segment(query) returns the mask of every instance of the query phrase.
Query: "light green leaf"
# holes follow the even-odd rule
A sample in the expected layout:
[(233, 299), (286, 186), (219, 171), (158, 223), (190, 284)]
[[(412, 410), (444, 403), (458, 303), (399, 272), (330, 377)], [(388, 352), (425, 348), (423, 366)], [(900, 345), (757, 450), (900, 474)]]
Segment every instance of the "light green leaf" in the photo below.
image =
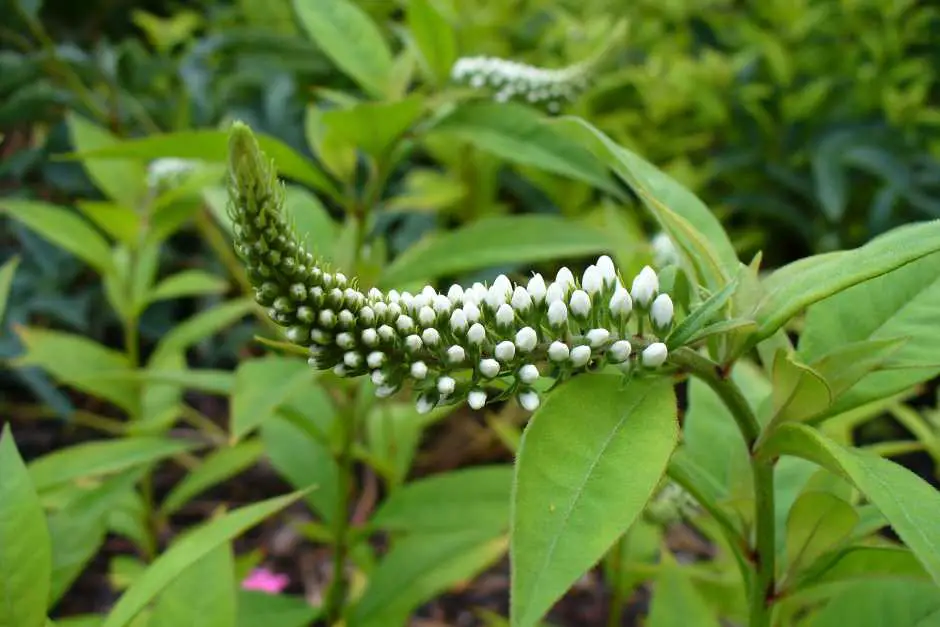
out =
[(862, 450), (845, 448), (805, 425), (789, 423), (780, 426), (775, 433), (757, 453), (761, 456), (786, 454), (810, 460), (848, 479), (882, 512), (898, 535), (924, 565), (936, 582), (940, 583), (940, 527), (935, 522), (940, 519), (940, 492), (910, 471), (890, 461)]
[(828, 603), (824, 609), (809, 622), (809, 627), (930, 627), (940, 624), (940, 590), (935, 585), (911, 581), (885, 579), (859, 583), (843, 589)]
[(672, 565), (661, 570), (655, 582), (649, 616), (646, 623), (647, 627), (719, 627), (720, 623), (714, 613), (688, 578), (678, 566)]
[(906, 342), (890, 356), (890, 364), (909, 367), (884, 369), (865, 376), (842, 396), (827, 413), (833, 415), (900, 392), (918, 383), (935, 377), (940, 371), (937, 356), (940, 352), (940, 335), (936, 331), (936, 313), (940, 307), (940, 254), (933, 254), (841, 292), (810, 307), (799, 343), (799, 355), (809, 362), (820, 359), (832, 352), (863, 341), (887, 341), (906, 338)]
[(228, 282), (222, 278), (197, 269), (189, 269), (170, 276), (159, 282), (150, 293), (148, 302), (153, 302), (209, 294), (219, 294), (225, 292), (228, 287)]
[[(227, 163), (228, 131), (201, 129), (150, 135), (146, 137), (124, 140), (112, 146), (82, 150), (71, 157), (86, 160), (90, 159), (119, 158), (146, 160), (171, 157), (206, 161), (212, 163)], [(279, 173), (336, 197), (338, 193), (333, 182), (310, 161), (300, 155), (286, 144), (273, 137), (256, 132), (255, 135), (261, 148), (273, 161)]]
[[(84, 157), (82, 161), (84, 168), (97, 187), (106, 195), (119, 204), (129, 207), (136, 208), (146, 195), (146, 169), (142, 164), (128, 158), (98, 158)], [(121, 140), (102, 128), (73, 112), (68, 112), (66, 119), (73, 145), (78, 153), (85, 153), (110, 148), (120, 144)]]
[(813, 490), (801, 493), (790, 509), (786, 529), (786, 560), (788, 572), (792, 576), (801, 568), (808, 564), (812, 564), (820, 555), (835, 548), (849, 537), (858, 521), (859, 516), (850, 504), (831, 493)]
[(235, 627), (236, 621), (237, 586), (234, 576), (234, 559), (231, 546), (227, 541), (217, 546), (179, 573), (158, 596), (147, 627)]
[(80, 390), (110, 401), (133, 415), (139, 410), (139, 389), (135, 383), (125, 378), (132, 372), (126, 356), (78, 335), (46, 329), (20, 326), (18, 333), (26, 349), (25, 354), (13, 361), (19, 366), (39, 366), (60, 382)]
[(506, 550), (507, 539), (478, 531), (455, 533), (410, 536), (397, 542), (372, 573), (367, 588), (352, 610), (348, 621), (349, 627), (384, 627), (404, 623), (412, 611), (420, 605), (457, 584), (470, 579), (500, 558)]
[(128, 439), (119, 439), (84, 443), (57, 450), (31, 462), (29, 466), (30, 474), (37, 490), (42, 492), (79, 479), (124, 471), (138, 466), (155, 462), (197, 448), (197, 443), (158, 437), (136, 437)]
[(664, 379), (635, 380), (624, 385), (620, 376), (586, 375), (573, 378), (551, 394), (527, 425), (517, 457), (512, 511), (511, 618), (513, 627), (533, 626), (570, 585), (600, 558), (641, 512), (663, 475), (677, 439), (676, 404), (671, 381)]
[(832, 393), (833, 400), (838, 398), (868, 374), (886, 365), (890, 359), (908, 342), (907, 337), (898, 339), (868, 340), (847, 344), (835, 348), (818, 359), (810, 363), (810, 367), (825, 379)]
[(256, 463), (263, 453), (263, 446), (260, 440), (244, 440), (234, 446), (221, 448), (208, 455), (199, 466), (189, 472), (170, 492), (165, 498), (161, 506), (161, 511), (166, 515), (172, 514), (198, 494), (236, 475)]
[[(314, 105), (309, 105), (306, 110), (304, 121), (304, 130), (308, 145), (328, 170), (341, 181), (351, 181), (355, 174), (357, 163), (357, 154), (355, 146), (342, 141), (330, 128), (324, 125), (323, 120), (324, 110)], [(354, 101), (348, 105), (353, 106), (359, 101)]]
[(811, 305), (849, 288), (886, 274), (940, 250), (940, 220), (904, 225), (877, 237), (860, 248), (801, 259), (775, 271), (765, 281), (765, 295), (760, 301), (752, 314), (760, 326), (755, 341), (767, 338), (799, 312)]
[(367, 102), (359, 103), (347, 109), (333, 109), (322, 114), (322, 122), (342, 140), (358, 147), (373, 157), (380, 158), (384, 156), (392, 145), (418, 120), (423, 110), (423, 99), (417, 95), (413, 95), (395, 102)]
[(294, 225), (296, 234), (304, 239), (309, 251), (327, 261), (331, 261), (338, 233), (337, 226), (323, 205), (317, 197), (299, 186), (286, 186), (285, 191), (284, 216)]
[(810, 367), (795, 360), (792, 354), (780, 350), (775, 356), (772, 375), (771, 417), (766, 431), (770, 432), (777, 424), (787, 421), (799, 421), (819, 413), (830, 405), (832, 397), (831, 391), (825, 379)]
[(0, 588), (4, 592), (0, 597), (0, 625), (7, 627), (43, 627), (46, 622), (46, 606), (49, 594), (52, 563), (50, 537), (39, 499), (7, 423), (0, 436), (0, 501), (3, 513), (0, 517)]
[(18, 255), (11, 258), (0, 267), (0, 324), (2, 324), (9, 296), (12, 286), (13, 277), (20, 261)]
[(242, 438), (271, 417), (277, 407), (303, 386), (313, 384), (314, 372), (303, 360), (279, 356), (269, 356), (262, 358), (242, 362), (236, 371), (235, 378), (235, 388), (232, 399), (232, 411), (230, 431), (233, 441)]
[(144, 573), (121, 597), (108, 615), (103, 627), (125, 627), (158, 595), (172, 583), (183, 571), (219, 546), (230, 541), (270, 516), (298, 500), (304, 493), (297, 492), (270, 499), (237, 509), (221, 517), (201, 525), (177, 541), (164, 553), (157, 558)]
[(184, 351), (192, 345), (204, 340), (245, 317), (255, 305), (250, 299), (239, 299), (226, 302), (201, 312), (178, 324), (163, 337), (157, 347), (157, 351), (170, 353)]
[(227, 395), (231, 393), (236, 385), (235, 375), (230, 371), (226, 370), (200, 369), (180, 369), (176, 370), (144, 369), (133, 373), (129, 376), (134, 379), (151, 385), (158, 384), (172, 384), (181, 386), (187, 389), (195, 390), (217, 395)]
[(283, 594), (273, 595), (259, 591), (239, 590), (237, 597), (238, 613), (236, 627), (308, 627), (318, 618), (321, 612), (320, 608), (311, 606), (307, 601), (301, 598)]
[(128, 246), (132, 247), (136, 245), (140, 233), (141, 223), (141, 216), (129, 208), (113, 202), (104, 201), (79, 200), (74, 204), (91, 221), (114, 239)]
[(111, 247), (102, 235), (81, 218), (65, 208), (39, 201), (4, 199), (0, 201), (0, 211), (19, 221), (45, 239), (69, 252), (88, 264), (102, 274), (107, 274), (113, 267)]
[(459, 139), (508, 161), (541, 169), (587, 183), (615, 194), (619, 193), (602, 164), (587, 149), (558, 131), (543, 115), (533, 109), (520, 104), (478, 101), (462, 104), (432, 127), (431, 132)]
[(373, 516), (371, 522), (378, 527), (393, 532), (410, 532), (424, 534), (470, 530), (490, 531), (495, 534), (508, 530), (510, 497), (513, 470), (509, 465), (462, 469), (414, 481), (393, 492)]
[(316, 3), (311, 3), (304, 0), (294, 0), (294, 7), (302, 26), (324, 53), (345, 73), (374, 95), (380, 96), (384, 94), (393, 63), (391, 53), (378, 28), (366, 13), (358, 6), (349, 0), (321, 0)]
[(738, 284), (736, 280), (732, 280), (720, 290), (714, 293), (696, 308), (678, 325), (672, 331), (666, 339), (666, 344), (670, 349), (684, 345), (697, 334), (701, 332), (719, 313), (731, 298)]
[(458, 56), (457, 41), (454, 29), (444, 16), (442, 16), (433, 3), (428, 0), (408, 0), (406, 17), (407, 23), (420, 53), (422, 63), (427, 73), (436, 84), (443, 84), (447, 82), (453, 65)]
[(510, 263), (525, 263), (601, 252), (610, 248), (610, 242), (604, 233), (564, 218), (554, 216), (527, 215), (485, 218), (457, 230), (437, 234), (411, 247), (388, 267), (382, 278), (383, 284), (392, 285)]
[(887, 577), (918, 579), (930, 581), (930, 577), (921, 564), (907, 547), (885, 547), (853, 546), (836, 552), (819, 560), (808, 567), (801, 577), (797, 586), (798, 590), (811, 589), (816, 586), (843, 582), (854, 579), (859, 580)]

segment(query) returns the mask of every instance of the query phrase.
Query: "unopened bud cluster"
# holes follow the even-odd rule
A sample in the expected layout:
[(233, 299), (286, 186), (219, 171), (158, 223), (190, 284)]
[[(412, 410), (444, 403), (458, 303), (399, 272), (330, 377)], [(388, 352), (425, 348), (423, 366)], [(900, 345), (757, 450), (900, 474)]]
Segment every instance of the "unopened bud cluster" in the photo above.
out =
[[(310, 347), (310, 365), (347, 377), (368, 375), (382, 398), (407, 387), (414, 390), (419, 411), (428, 411), (438, 405), (465, 401), (475, 410), (490, 401), (514, 397), (526, 410), (535, 410), (541, 401), (537, 391), (543, 378), (559, 380), (585, 370), (610, 365), (624, 371), (659, 368), (667, 359), (667, 347), (657, 339), (665, 337), (673, 322), (673, 303), (668, 295), (659, 293), (658, 275), (647, 266), (625, 288), (611, 258), (603, 255), (578, 278), (567, 268), (562, 268), (551, 281), (536, 273), (522, 286), (501, 275), (492, 284), (454, 285), (441, 292), (428, 285), (417, 293), (360, 289), (342, 273), (327, 271), (307, 252), (280, 215), (282, 195), (270, 164), (259, 151), (250, 132), (235, 127), (231, 150), (231, 208), (237, 251), (246, 263), (256, 298), (292, 342)], [(647, 321), (657, 337), (636, 337)]]
[(459, 58), (451, 70), (451, 77), (455, 82), (479, 89), (491, 89), (496, 101), (503, 102), (514, 100), (543, 105), (550, 111), (557, 112), (563, 102), (575, 100), (588, 86), (588, 74), (585, 68), (579, 65), (553, 70), (540, 68), (518, 62), (491, 57), (478, 56)]
[(171, 157), (155, 159), (147, 165), (147, 182), (149, 189), (155, 192), (160, 192), (179, 185), (198, 167), (199, 163), (193, 160)]

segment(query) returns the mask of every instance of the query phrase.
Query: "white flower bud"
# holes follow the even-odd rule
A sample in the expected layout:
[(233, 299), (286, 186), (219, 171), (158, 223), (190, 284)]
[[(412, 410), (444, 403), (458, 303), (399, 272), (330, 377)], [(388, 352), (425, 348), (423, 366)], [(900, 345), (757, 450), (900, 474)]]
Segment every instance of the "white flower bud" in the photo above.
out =
[(526, 289), (517, 285), (512, 295), (511, 304), (514, 310), (523, 313), (527, 312), (532, 305), (532, 298)]
[(450, 301), (447, 296), (441, 295), (436, 295), (432, 302), (432, 305), (435, 312), (439, 314), (445, 314), (450, 312), (452, 306)]
[(588, 341), (591, 346), (595, 348), (598, 348), (604, 345), (610, 338), (610, 333), (607, 329), (601, 328), (596, 328), (588, 331), (586, 335)]
[(556, 273), (555, 283), (559, 284), (562, 289), (566, 292), (575, 286), (575, 280), (571, 271), (567, 267), (563, 267)]
[(431, 398), (427, 395), (422, 395), (417, 399), (416, 404), (416, 409), (419, 414), (426, 414), (430, 412), (436, 406), (436, 402)]
[(497, 359), (503, 362), (511, 361), (515, 355), (515, 346), (512, 342), (508, 341), (503, 341), (497, 344), (494, 351)]
[(632, 347), (628, 340), (618, 340), (612, 344), (608, 351), (608, 354), (612, 362), (616, 363), (620, 363), (628, 359), (632, 351)]
[(384, 385), (386, 381), (386, 377), (384, 373), (380, 370), (374, 370), (371, 374), (371, 380), (374, 385), (380, 386)]
[(632, 310), (632, 299), (629, 292), (622, 286), (618, 286), (610, 299), (609, 306), (610, 313), (616, 318), (622, 319), (628, 317)]
[(401, 293), (398, 303), (401, 307), (407, 309), (411, 309), (413, 305), (414, 297), (410, 292), (405, 291)]
[(497, 325), (503, 327), (507, 327), (511, 326), (514, 320), (514, 313), (512, 307), (507, 304), (501, 304), (498, 309), (495, 316)]
[(428, 285), (423, 288), (421, 293), (428, 301), (432, 301), (437, 295), (436, 290), (432, 286)]
[(313, 329), (311, 332), (311, 339), (316, 343), (321, 345), (325, 345), (331, 343), (332, 338), (329, 333), (323, 331), (319, 329)]
[(414, 353), (421, 349), (423, 345), (421, 338), (418, 335), (412, 334), (405, 338), (404, 344), (406, 349), (410, 353)]
[(481, 360), (478, 367), (480, 374), (486, 378), (493, 378), (499, 375), (500, 365), (495, 359), (487, 358)]
[(377, 317), (385, 317), (387, 314), (389, 305), (383, 302), (378, 302), (374, 304), (373, 308)]
[(547, 316), (550, 326), (557, 327), (564, 325), (567, 321), (568, 313), (567, 307), (563, 301), (559, 300), (552, 302), (548, 309)]
[(387, 341), (391, 341), (395, 337), (395, 333), (391, 326), (382, 324), (378, 329), (378, 334), (382, 340)]
[(533, 302), (540, 303), (545, 300), (547, 288), (544, 279), (541, 274), (535, 274), (528, 282), (526, 289)]
[(381, 385), (375, 390), (376, 397), (381, 398), (385, 398), (389, 397), (397, 391), (397, 386), (389, 385)]
[(431, 346), (436, 346), (440, 341), (440, 335), (436, 328), (431, 327), (424, 330), (422, 334), (421, 338), (426, 345)]
[(661, 232), (652, 238), (651, 243), (655, 263), (660, 267), (679, 263), (679, 258), (678, 251), (669, 236), (665, 232)]
[(495, 285), (490, 287), (485, 298), (485, 302), (489, 308), (495, 311), (503, 304), (507, 303), (509, 295), (508, 290), (504, 290), (502, 285)]
[(320, 312), (319, 317), (320, 325), (326, 328), (330, 328), (334, 326), (336, 322), (336, 318), (334, 312), (329, 309), (325, 309)]
[(480, 310), (477, 304), (470, 302), (465, 302), (462, 309), (464, 313), (467, 320), (472, 323), (480, 320), (481, 314)]
[(531, 384), (538, 380), (540, 375), (537, 367), (532, 364), (526, 364), (519, 369), (518, 378), (523, 384)]
[(466, 356), (465, 350), (462, 346), (456, 345), (451, 345), (447, 350), (447, 357), (449, 362), (453, 364), (460, 364), (465, 360)]
[(426, 364), (422, 361), (417, 361), (412, 363), (410, 369), (410, 373), (413, 378), (419, 380), (423, 380), (427, 376), (428, 370)]
[(355, 305), (359, 304), (363, 299), (362, 294), (356, 290), (352, 288), (347, 288), (344, 291), (344, 297), (347, 303)]
[(348, 367), (352, 369), (358, 368), (361, 363), (362, 359), (360, 354), (354, 351), (349, 351), (344, 354), (343, 359), (343, 363)]
[(404, 315), (399, 316), (396, 322), (396, 326), (400, 332), (406, 332), (410, 331), (415, 327), (414, 322), (410, 316), (402, 314)]
[(368, 354), (367, 359), (367, 364), (370, 368), (375, 369), (380, 368), (383, 364), (385, 360), (385, 354), (380, 351), (373, 351)]
[(375, 328), (367, 328), (362, 331), (361, 337), (364, 344), (371, 347), (377, 345), (379, 340), (378, 334)]
[(368, 306), (364, 306), (359, 312), (359, 317), (362, 322), (366, 324), (373, 324), (375, 320), (375, 313), (373, 309)]
[(467, 332), (468, 341), (472, 344), (477, 345), (481, 344), (485, 338), (485, 328), (479, 323), (474, 323)]
[(397, 319), (403, 312), (402, 306), (397, 303), (392, 303), (387, 306), (387, 315), (393, 319)]
[[(484, 302), (488, 292), (486, 286), (479, 282), (473, 284), (471, 289), (473, 294), (474, 298), (473, 302), (478, 305)], [(466, 301), (466, 296), (467, 296), (465, 291), (465, 303)]]
[(577, 346), (571, 349), (570, 354), (570, 358), (571, 362), (574, 367), (582, 367), (588, 364), (591, 358), (591, 351), (590, 347), (581, 345), (583, 346)]
[(672, 323), (674, 312), (674, 306), (669, 294), (660, 294), (653, 302), (650, 311), (650, 319), (655, 330), (660, 333), (667, 332)]
[(462, 303), (464, 292), (463, 287), (457, 284), (452, 284), (448, 290), (447, 295), (448, 300), (454, 305)]
[(434, 324), (436, 317), (434, 310), (428, 306), (424, 306), (419, 309), (418, 316), (419, 323), (423, 326), (428, 327)]
[(589, 295), (584, 290), (577, 290), (572, 293), (570, 300), (570, 307), (572, 315), (584, 318), (590, 314), (591, 303)]
[(341, 287), (345, 287), (347, 283), (347, 278), (344, 274), (337, 272), (334, 277), (334, 280), (337, 286)]
[(645, 367), (654, 368), (661, 366), (666, 360), (668, 355), (668, 351), (665, 344), (657, 342), (650, 345), (642, 351), (642, 363)]
[(333, 367), (333, 372), (337, 377), (343, 377), (347, 376), (347, 370), (345, 366), (341, 363), (337, 364)]
[(371, 287), (367, 293), (369, 299), (376, 301), (384, 300), (384, 296), (382, 292), (376, 287)]
[(460, 333), (466, 330), (468, 326), (467, 316), (461, 308), (453, 311), (450, 318), (450, 328), (455, 333)]
[(615, 284), (617, 280), (617, 275), (615, 266), (613, 261), (608, 255), (600, 256), (595, 264), (598, 269), (602, 277), (604, 284), (609, 287)]
[(349, 333), (345, 332), (341, 332), (336, 337), (336, 343), (340, 348), (347, 349), (352, 348), (355, 344), (353, 336)]
[(338, 316), (338, 321), (342, 327), (347, 328), (353, 325), (355, 321), (355, 317), (350, 310), (343, 309)]
[(512, 284), (510, 280), (505, 275), (501, 274), (495, 279), (492, 287), (497, 288), (502, 294), (509, 295), (512, 290)]
[(431, 300), (425, 293), (420, 293), (415, 295), (412, 301), (411, 307), (410, 309), (415, 312), (420, 311), (421, 309), (430, 305)]
[(332, 301), (331, 304), (338, 307), (341, 303), (343, 299), (344, 295), (342, 290), (338, 288), (334, 288), (330, 290), (329, 299)]
[(472, 409), (477, 410), (481, 409), (485, 405), (487, 398), (486, 392), (481, 389), (474, 389), (468, 393), (468, 404)]
[(631, 289), (631, 296), (633, 301), (640, 307), (644, 309), (648, 308), (658, 292), (659, 286), (658, 277), (653, 269), (648, 266), (644, 266), (640, 273), (634, 279)]
[(566, 290), (562, 285), (554, 282), (548, 286), (545, 298), (545, 302), (550, 305), (555, 302), (564, 301)]
[(538, 342), (538, 337), (536, 331), (530, 327), (525, 327), (516, 332), (515, 344), (521, 352), (530, 352), (535, 348)]
[(569, 358), (570, 350), (567, 344), (559, 341), (555, 341), (549, 346), (548, 355), (550, 360), (556, 362), (561, 362), (565, 361)]
[(540, 399), (537, 393), (531, 390), (518, 394), (518, 399), (520, 404), (526, 411), (533, 412), (540, 406)]
[(581, 285), (584, 291), (591, 295), (595, 294), (601, 290), (603, 286), (603, 278), (597, 266), (591, 265), (585, 271), (582, 278)]
[(441, 376), (437, 382), (437, 388), (439, 393), (444, 397), (448, 396), (454, 392), (456, 386), (456, 382), (451, 376)]
[(387, 293), (387, 299), (389, 303), (398, 303), (401, 297), (400, 293), (396, 290), (392, 289)]

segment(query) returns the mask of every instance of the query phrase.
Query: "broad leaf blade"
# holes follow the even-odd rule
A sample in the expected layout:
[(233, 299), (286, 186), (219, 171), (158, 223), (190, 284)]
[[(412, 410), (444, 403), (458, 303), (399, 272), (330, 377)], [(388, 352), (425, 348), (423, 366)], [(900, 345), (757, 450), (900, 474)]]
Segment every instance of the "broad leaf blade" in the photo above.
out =
[(243, 362), (236, 371), (235, 388), (232, 400), (231, 437), (235, 440), (240, 439), (270, 418), (278, 406), (304, 385), (313, 385), (314, 373), (302, 360), (276, 356), (269, 356), (264, 358)]
[(230, 543), (225, 541), (181, 572), (158, 597), (147, 625), (151, 627), (235, 627), (237, 602), (234, 559)]
[(322, 122), (340, 139), (359, 148), (375, 158), (384, 157), (393, 144), (415, 123), (422, 114), (423, 102), (419, 96), (413, 95), (405, 99), (394, 102), (366, 102), (357, 104), (347, 109), (338, 109), (325, 112), (322, 116)]
[(787, 568), (791, 575), (796, 573), (797, 569), (813, 563), (821, 554), (836, 547), (843, 541), (849, 537), (858, 521), (859, 517), (854, 508), (847, 502), (835, 495), (827, 492), (813, 490), (802, 493), (793, 504), (789, 512), (786, 529)]
[(647, 627), (721, 627), (718, 619), (689, 579), (678, 566), (666, 566), (660, 573), (655, 582)]
[(921, 582), (885, 579), (858, 583), (840, 590), (821, 612), (809, 622), (810, 627), (930, 627), (940, 624), (940, 590), (936, 586)]
[(190, 471), (168, 494), (161, 505), (161, 511), (168, 516), (179, 509), (198, 494), (236, 475), (256, 463), (263, 453), (263, 446), (260, 440), (245, 440), (231, 447), (220, 448), (205, 458), (201, 465)]
[(577, 376), (553, 393), (527, 425), (518, 454), (513, 495), (511, 569), (512, 576), (511, 619), (513, 627), (533, 626), (569, 586), (603, 555), (643, 509), (662, 476), (677, 439), (675, 396), (670, 380), (636, 380), (623, 386), (622, 377), (606, 375)]
[[(87, 157), (82, 159), (83, 166), (94, 183), (101, 191), (117, 203), (129, 207), (138, 207), (138, 203), (143, 200), (146, 190), (146, 172), (143, 165), (131, 159), (125, 158), (95, 158)], [(73, 144), (77, 152), (83, 153), (113, 147), (122, 141), (103, 128), (72, 112), (68, 112), (66, 119)]]
[(457, 38), (453, 27), (440, 13), (433, 2), (429, 0), (408, 0), (406, 17), (409, 28), (419, 50), (422, 62), (430, 77), (438, 84), (446, 83), (458, 54)]

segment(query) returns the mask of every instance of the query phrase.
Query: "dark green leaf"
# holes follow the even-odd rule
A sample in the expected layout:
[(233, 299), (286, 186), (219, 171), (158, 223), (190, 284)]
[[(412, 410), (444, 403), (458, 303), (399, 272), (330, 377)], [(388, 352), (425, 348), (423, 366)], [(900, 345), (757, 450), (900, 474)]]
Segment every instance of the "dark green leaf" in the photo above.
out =
[(14, 275), (20, 261), (19, 256), (14, 256), (0, 267), (0, 324), (2, 324), (11, 288)]

